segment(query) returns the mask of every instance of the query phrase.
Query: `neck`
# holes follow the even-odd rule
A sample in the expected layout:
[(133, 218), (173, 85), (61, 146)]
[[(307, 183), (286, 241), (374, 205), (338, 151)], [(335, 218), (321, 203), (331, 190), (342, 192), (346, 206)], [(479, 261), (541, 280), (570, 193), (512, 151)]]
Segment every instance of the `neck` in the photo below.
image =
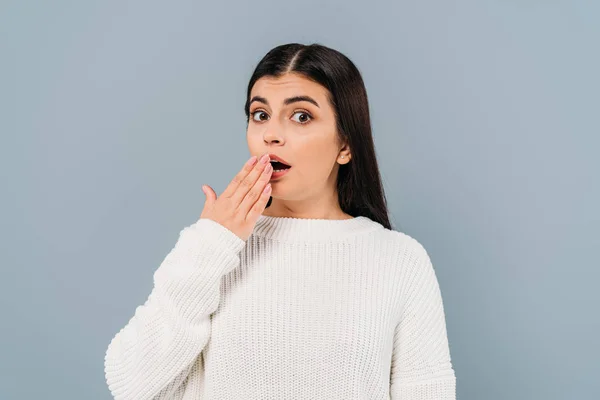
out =
[(339, 212), (334, 213), (318, 214), (312, 212), (308, 214), (303, 215), (296, 213), (279, 213), (269, 212), (267, 208), (262, 214), (264, 216), (284, 218), (310, 219), (333, 220), (342, 220), (355, 218), (349, 214), (345, 213), (340, 209)]
[(353, 216), (344, 212), (340, 207), (338, 202), (331, 205), (320, 205), (318, 200), (307, 205), (295, 204), (288, 202), (283, 202), (275, 198), (272, 198), (270, 206), (263, 211), (262, 215), (274, 217), (284, 217), (302, 219), (344, 220), (353, 218)]

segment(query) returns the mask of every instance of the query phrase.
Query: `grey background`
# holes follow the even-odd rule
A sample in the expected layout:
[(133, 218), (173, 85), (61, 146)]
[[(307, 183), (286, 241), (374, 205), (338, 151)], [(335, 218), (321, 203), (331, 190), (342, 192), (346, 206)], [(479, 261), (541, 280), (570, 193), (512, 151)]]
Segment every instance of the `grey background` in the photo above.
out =
[(152, 286), (152, 274), (175, 243), (179, 230), (198, 219), (205, 199), (200, 186), (206, 182), (220, 193), (248, 157), (243, 107), (247, 82), (256, 63), (271, 47), (288, 42), (318, 42), (342, 51), (357, 64), (367, 85), (378, 157), (394, 227), (417, 238), (431, 254), (443, 294), (459, 399), (600, 399), (599, 300), (599, 135), (600, 7), (598, 1), (410, 1), (354, 3), (346, 1), (256, 2), (55, 1), (51, 2), (2, 1), (0, 7), (0, 90), (2, 253), (0, 399), (110, 399), (103, 375), (103, 355), (111, 339), (146, 298)]

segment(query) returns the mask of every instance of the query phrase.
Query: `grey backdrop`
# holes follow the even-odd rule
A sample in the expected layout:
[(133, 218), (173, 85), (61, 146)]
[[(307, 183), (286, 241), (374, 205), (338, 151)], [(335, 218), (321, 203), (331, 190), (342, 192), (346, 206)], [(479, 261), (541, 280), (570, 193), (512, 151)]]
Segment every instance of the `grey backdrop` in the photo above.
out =
[(459, 399), (600, 399), (599, 292), (599, 137), (600, 7), (598, 1), (490, 1), (300, 2), (217, 2), (81, 1), (28, 2), (14, 0), (0, 3), (0, 65), (2, 209), (2, 306), (0, 399), (110, 399), (103, 375), (103, 357), (109, 341), (145, 300), (152, 286), (152, 274), (174, 244), (181, 229), (198, 218), (205, 200), (200, 185), (207, 183), (220, 193), (248, 156), (243, 108), (246, 85), (255, 64), (271, 47), (288, 42), (319, 42), (349, 55), (363, 73), (369, 95), (377, 152), (394, 227), (419, 239), (431, 254), (443, 294)]

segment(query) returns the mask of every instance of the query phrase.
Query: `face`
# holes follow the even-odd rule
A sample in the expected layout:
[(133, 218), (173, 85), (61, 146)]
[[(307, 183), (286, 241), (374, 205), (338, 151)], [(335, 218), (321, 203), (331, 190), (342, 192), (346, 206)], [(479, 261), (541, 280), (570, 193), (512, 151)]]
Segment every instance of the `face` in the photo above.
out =
[[(350, 159), (349, 149), (338, 141), (334, 111), (327, 99), (328, 91), (319, 84), (296, 74), (287, 74), (278, 78), (264, 77), (257, 80), (251, 91), (249, 109), (250, 113), (247, 131), (247, 140), (250, 154), (259, 156), (265, 153), (275, 154), (292, 166), (287, 173), (279, 178), (271, 180), (273, 201), (271, 208), (278, 201), (300, 202), (304, 200), (311, 201), (320, 196), (328, 196), (337, 200), (336, 181), (339, 164), (346, 164)], [(300, 101), (286, 101), (298, 96), (308, 97)]]

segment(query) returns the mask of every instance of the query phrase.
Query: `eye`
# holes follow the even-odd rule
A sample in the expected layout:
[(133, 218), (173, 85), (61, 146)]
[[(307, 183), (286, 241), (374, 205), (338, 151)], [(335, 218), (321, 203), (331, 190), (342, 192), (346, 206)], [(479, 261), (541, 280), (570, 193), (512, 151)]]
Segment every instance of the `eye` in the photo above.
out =
[[(251, 113), (252, 119), (257, 122), (261, 122), (267, 120), (268, 118), (268, 114), (263, 110), (258, 109)], [(300, 120), (294, 119), (297, 122), (301, 124), (305, 124), (309, 123), (312, 119), (313, 118), (311, 114), (305, 111), (297, 111), (292, 115), (302, 115), (305, 117), (300, 117)], [(265, 116), (265, 119), (261, 118), (261, 114)], [(258, 116), (258, 119), (255, 117)]]
[[(266, 113), (262, 110), (257, 110), (253, 112), (252, 115), (253, 120), (257, 121), (255, 117), (257, 114), (262, 113), (266, 115)], [(258, 121), (260, 121), (259, 119)]]
[(312, 120), (312, 116), (308, 113), (304, 111), (298, 111), (294, 113), (294, 115), (298, 114), (306, 116), (306, 117), (302, 119), (304, 120), (296, 121), (302, 124), (306, 124), (310, 122)]

